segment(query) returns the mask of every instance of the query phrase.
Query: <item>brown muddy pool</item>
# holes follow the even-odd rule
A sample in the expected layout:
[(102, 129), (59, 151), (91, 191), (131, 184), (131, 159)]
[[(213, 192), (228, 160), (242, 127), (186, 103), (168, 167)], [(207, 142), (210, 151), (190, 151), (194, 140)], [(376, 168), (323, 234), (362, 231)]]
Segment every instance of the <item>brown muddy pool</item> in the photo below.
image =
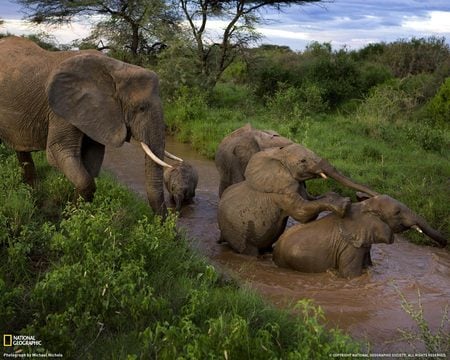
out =
[[(333, 328), (338, 327), (357, 339), (371, 342), (371, 352), (412, 354), (426, 351), (424, 344), (420, 341), (416, 341), (412, 344), (402, 340), (400, 330), (419, 331), (418, 326), (402, 308), (402, 301), (400, 293), (418, 310), (421, 303), (425, 318), (433, 333), (443, 324), (446, 331), (450, 331), (450, 324), (448, 320), (442, 321), (445, 309), (450, 303), (450, 253), (442, 249), (414, 245), (398, 236), (393, 244), (376, 244), (372, 246), (372, 259), (374, 264), (368, 272), (357, 278), (349, 280), (338, 278), (331, 272), (320, 274), (306, 274), (279, 268), (272, 261), (270, 257), (255, 258), (235, 253), (226, 246), (217, 244), (219, 233), (216, 218), (218, 183), (218, 175), (213, 161), (204, 158), (192, 150), (188, 144), (180, 144), (170, 138), (166, 139), (166, 150), (190, 162), (199, 171), (199, 181), (194, 202), (182, 208), (179, 226), (183, 227), (190, 238), (193, 246), (209, 258), (220, 270), (238, 278), (241, 282), (254, 289), (264, 297), (276, 305), (282, 307), (290, 305), (303, 298), (311, 299), (324, 310), (328, 327)], [(144, 156), (138, 144), (127, 143), (119, 149), (109, 148), (105, 154), (104, 168), (115, 175), (118, 180), (134, 191), (145, 197), (144, 172)]]

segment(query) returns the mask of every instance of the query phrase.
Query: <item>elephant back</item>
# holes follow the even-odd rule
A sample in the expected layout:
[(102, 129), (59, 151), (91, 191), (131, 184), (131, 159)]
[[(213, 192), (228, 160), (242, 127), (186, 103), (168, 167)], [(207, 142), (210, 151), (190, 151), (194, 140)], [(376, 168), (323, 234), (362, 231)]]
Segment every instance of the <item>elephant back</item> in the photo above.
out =
[(272, 245), (285, 229), (287, 219), (282, 210), (275, 205), (272, 198), (266, 194), (262, 194), (256, 191), (248, 185), (246, 181), (228, 187), (222, 195), (218, 208), (218, 219), (219, 227), (221, 231), (222, 239), (228, 242), (237, 252), (244, 252), (247, 243), (251, 244), (259, 248), (266, 248)]

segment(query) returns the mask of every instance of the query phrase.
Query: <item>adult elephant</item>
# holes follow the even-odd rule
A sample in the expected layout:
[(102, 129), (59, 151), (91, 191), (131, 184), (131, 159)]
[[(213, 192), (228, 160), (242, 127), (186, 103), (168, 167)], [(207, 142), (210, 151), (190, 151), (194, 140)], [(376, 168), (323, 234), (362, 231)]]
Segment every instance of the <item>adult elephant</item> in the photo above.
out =
[(295, 225), (286, 231), (275, 244), (273, 254), (273, 260), (277, 265), (305, 272), (324, 272), (329, 269), (336, 269), (341, 277), (353, 277), (361, 275), (364, 268), (370, 265), (370, 251), (372, 243), (392, 243), (394, 239), (394, 234), (403, 232), (412, 228), (424, 233), (444, 247), (447, 241), (441, 234), (429, 226), (423, 218), (413, 212), (404, 204), (386, 195), (380, 195), (351, 205), (344, 218), (331, 214), (317, 220), (304, 224)]
[(231, 185), (245, 180), (244, 174), (248, 163), (251, 157), (258, 152), (273, 147), (278, 147), (292, 144), (291, 140), (281, 136), (276, 131), (255, 129), (249, 124), (246, 125), (234, 131), (223, 139), (219, 145), (215, 155), (215, 164), (220, 176), (219, 197), (221, 197), (225, 189)]
[(164, 215), (166, 211), (163, 189), (163, 166), (171, 166), (163, 162), (165, 143), (165, 127), (159, 91), (159, 81), (156, 73), (108, 57), (96, 51), (72, 51), (50, 52), (42, 49), (29, 40), (17, 37), (0, 39), (0, 138), (15, 150), (23, 170), (25, 181), (31, 184), (35, 182), (35, 169), (31, 155), (32, 151), (45, 150), (50, 164), (58, 168), (76, 188), (76, 193), (89, 201), (93, 196), (96, 188), (94, 179), (99, 173), (106, 146), (119, 147), (132, 137), (141, 143), (147, 154), (145, 163), (146, 185), (149, 203), (156, 213)]
[(220, 240), (228, 242), (231, 247), (238, 252), (253, 255), (269, 247), (274, 243), (284, 230), (289, 216), (300, 222), (307, 222), (315, 219), (320, 212), (329, 210), (343, 216), (350, 203), (349, 198), (343, 198), (333, 193), (320, 197), (310, 201), (301, 196), (299, 188), (304, 181), (326, 175), (348, 187), (374, 196), (378, 194), (367, 187), (357, 183), (341, 174), (327, 161), (306, 148), (298, 144), (293, 144), (283, 147), (271, 148), (257, 153), (250, 159), (245, 174), (245, 180), (229, 187), (223, 194), (219, 202), (218, 213), (218, 222), (221, 233)]

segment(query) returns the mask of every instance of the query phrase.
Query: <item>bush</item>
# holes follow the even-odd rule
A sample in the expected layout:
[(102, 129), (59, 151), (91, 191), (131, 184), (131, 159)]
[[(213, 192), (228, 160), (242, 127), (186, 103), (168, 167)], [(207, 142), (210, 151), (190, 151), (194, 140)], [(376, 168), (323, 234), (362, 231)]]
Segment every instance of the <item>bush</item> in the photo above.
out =
[(367, 94), (374, 86), (382, 84), (389, 80), (393, 78), (392, 73), (388, 67), (384, 65), (371, 62), (364, 62), (359, 66), (360, 78), (358, 84), (359, 90), (361, 94)]
[(167, 108), (169, 114), (166, 118), (168, 119), (167, 123), (169, 127), (169, 130), (173, 132), (181, 128), (183, 123), (191, 122), (199, 119), (204, 120), (207, 116), (208, 109), (207, 102), (207, 95), (197, 88), (182, 86), (177, 92), (175, 98)]
[(446, 125), (450, 125), (450, 77), (445, 80), (437, 93), (427, 105), (427, 112), (433, 124), (442, 126)]
[[(175, 217), (170, 217), (163, 223), (157, 218), (152, 217), (147, 205), (108, 177), (98, 178), (96, 195), (92, 203), (67, 204), (59, 217), (52, 216), (52, 221), (40, 216), (33, 215), (28, 222), (21, 225), (19, 233), (8, 233), (6, 242), (0, 243), (0, 328), (14, 334), (33, 334), (43, 346), (31, 348), (16, 346), (4, 349), (5, 353), (61, 353), (66, 358), (96, 359), (101, 358), (159, 358), (163, 359), (184, 358), (219, 358), (224, 357), (244, 359), (295, 358), (301, 353), (310, 358), (325, 358), (329, 353), (358, 352), (360, 347), (338, 331), (328, 331), (322, 326), (323, 316), (321, 311), (308, 302), (298, 304), (298, 316), (271, 307), (254, 294), (238, 288), (234, 282), (224, 280), (218, 272), (190, 249), (185, 239), (175, 231)], [(5, 188), (19, 184), (21, 178), (11, 169), (17, 169), (12, 154), (0, 147), (1, 166), (0, 185)], [(14, 214), (5, 211), (4, 217), (8, 223)], [(33, 214), (42, 213), (32, 202)]]
[(358, 108), (357, 115), (360, 118), (373, 119), (377, 121), (387, 121), (391, 122), (409, 116), (415, 108), (415, 101), (413, 97), (409, 95), (404, 91), (400, 89), (397, 82), (392, 82), (390, 83), (382, 84), (374, 87)]
[(388, 66), (396, 77), (403, 78), (409, 75), (415, 75), (421, 73), (434, 73), (441, 65), (447, 61), (450, 54), (450, 49), (444, 38), (432, 37), (427, 38), (413, 38), (410, 40), (402, 39), (385, 45), (384, 50), (379, 58), (380, 62)]
[(295, 121), (306, 116), (310, 116), (314, 114), (319, 114), (328, 110), (328, 105), (324, 100), (323, 90), (313, 83), (305, 83), (299, 88), (298, 88), (284, 84), (279, 84), (275, 95), (266, 101), (266, 105), (273, 115), (280, 116), (285, 121)]

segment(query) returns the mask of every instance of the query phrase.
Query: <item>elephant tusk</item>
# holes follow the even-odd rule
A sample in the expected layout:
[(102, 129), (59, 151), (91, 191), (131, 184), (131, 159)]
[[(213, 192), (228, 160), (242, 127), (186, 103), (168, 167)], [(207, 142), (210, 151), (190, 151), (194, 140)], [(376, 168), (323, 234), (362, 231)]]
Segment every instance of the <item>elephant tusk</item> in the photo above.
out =
[(319, 175), (323, 178), (325, 179), (329, 179), (328, 178), (325, 173), (321, 172)]
[(417, 231), (422, 234), (423, 232), (421, 228), (417, 225), (413, 225), (411, 228)]
[(172, 166), (166, 163), (157, 157), (150, 149), (147, 145), (141, 142), (142, 143), (140, 143), (145, 153), (156, 163), (164, 167), (172, 168)]
[(166, 150), (165, 151), (165, 156), (171, 159), (181, 162), (183, 162), (183, 159), (180, 158), (170, 153)]

